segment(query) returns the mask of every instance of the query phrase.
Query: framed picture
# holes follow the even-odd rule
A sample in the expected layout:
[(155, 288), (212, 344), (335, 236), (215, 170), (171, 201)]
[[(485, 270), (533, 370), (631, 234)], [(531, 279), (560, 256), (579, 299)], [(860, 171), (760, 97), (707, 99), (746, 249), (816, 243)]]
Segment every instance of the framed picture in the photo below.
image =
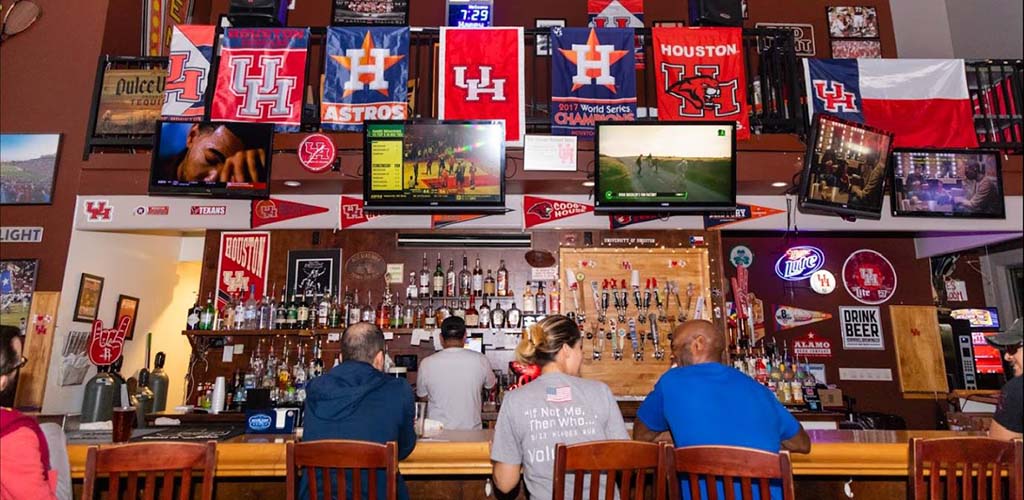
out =
[[(536, 34), (535, 51), (535, 56), (550, 56), (551, 54), (550, 34)], [(535, 28), (566, 27), (566, 19), (535, 19)]]
[(289, 251), (288, 258), (287, 287), (293, 294), (336, 295), (340, 289), (341, 266), (341, 249), (330, 249), (326, 250), (295, 250)]
[(409, 0), (334, 0), (332, 12), (332, 26), (408, 26)]
[(660, 21), (654, 21), (652, 25), (654, 27), (665, 27), (669, 28), (674, 27), (683, 27), (687, 26), (686, 21), (680, 20), (662, 20)]
[(879, 38), (879, 33), (877, 12), (875, 7), (855, 6), (828, 6), (827, 11), (827, 18), (831, 38)]
[(138, 298), (119, 294), (114, 321), (115, 326), (122, 316), (129, 316), (131, 321), (128, 333), (125, 340), (133, 340), (136, 324), (136, 320), (140, 299)]
[(82, 272), (79, 289), (74, 310), (73, 321), (80, 322), (90, 322), (96, 321), (104, 283), (104, 278)]
[(22, 335), (26, 333), (38, 268), (38, 260), (0, 260), (0, 325), (19, 327)]
[(56, 169), (61, 138), (60, 134), (5, 134), (0, 134), (0, 205), (48, 205), (52, 203)]
[(880, 41), (876, 40), (863, 40), (841, 39), (839, 40), (831, 40), (832, 58), (838, 59), (877, 58), (882, 58)]

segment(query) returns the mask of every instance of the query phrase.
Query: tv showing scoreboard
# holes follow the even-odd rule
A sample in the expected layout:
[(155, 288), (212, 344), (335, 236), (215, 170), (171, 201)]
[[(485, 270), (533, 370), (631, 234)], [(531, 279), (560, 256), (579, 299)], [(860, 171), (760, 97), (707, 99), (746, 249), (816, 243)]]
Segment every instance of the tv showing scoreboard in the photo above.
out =
[(505, 211), (504, 162), (504, 124), (500, 121), (367, 121), (364, 133), (364, 208), (369, 211), (381, 211), (403, 213), (440, 213), (445, 212), (496, 213)]
[(1000, 152), (992, 150), (896, 150), (893, 156), (892, 195), (892, 212), (894, 216), (982, 218), (1005, 218), (1005, 208), (1000, 159)]
[(735, 208), (736, 189), (735, 122), (602, 122), (595, 126), (595, 154), (598, 164), (595, 170), (595, 213), (647, 212), (654, 213), (695, 212)]

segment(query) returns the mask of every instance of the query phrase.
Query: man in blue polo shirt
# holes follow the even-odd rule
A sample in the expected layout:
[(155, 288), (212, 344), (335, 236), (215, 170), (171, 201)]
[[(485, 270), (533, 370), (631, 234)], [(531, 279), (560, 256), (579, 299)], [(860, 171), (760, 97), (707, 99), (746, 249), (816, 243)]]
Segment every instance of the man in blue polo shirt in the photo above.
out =
[[(768, 389), (741, 372), (721, 363), (726, 343), (723, 335), (708, 321), (693, 320), (682, 323), (673, 333), (672, 350), (674, 359), (678, 366), (667, 371), (659, 380), (638, 410), (633, 435), (635, 440), (656, 441), (668, 430), (676, 447), (697, 446), (737, 446), (777, 453), (782, 449), (797, 453), (809, 453), (811, 445), (809, 435)], [(781, 498), (781, 489), (778, 484), (772, 484), (772, 498)], [(690, 498), (688, 485), (684, 484), (682, 490), (685, 500)], [(724, 497), (719, 483), (719, 498)]]

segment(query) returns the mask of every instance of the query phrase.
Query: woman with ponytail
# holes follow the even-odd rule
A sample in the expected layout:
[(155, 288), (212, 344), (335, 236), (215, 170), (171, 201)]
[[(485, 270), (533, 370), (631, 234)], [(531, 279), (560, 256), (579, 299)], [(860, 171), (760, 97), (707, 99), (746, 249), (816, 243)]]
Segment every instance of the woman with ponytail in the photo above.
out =
[[(500, 497), (516, 494), (522, 469), (530, 499), (552, 499), (554, 452), (556, 443), (574, 444), (592, 441), (629, 439), (621, 413), (609, 387), (601, 382), (579, 378), (583, 355), (581, 334), (575, 322), (561, 315), (552, 315), (530, 327), (524, 334), (515, 354), (519, 362), (539, 366), (541, 375), (537, 379), (506, 394), (498, 416), (491, 455), (494, 466), (494, 482)], [(572, 478), (567, 478), (566, 490), (571, 493), (573, 486)], [(584, 498), (589, 495), (588, 483), (584, 488)]]

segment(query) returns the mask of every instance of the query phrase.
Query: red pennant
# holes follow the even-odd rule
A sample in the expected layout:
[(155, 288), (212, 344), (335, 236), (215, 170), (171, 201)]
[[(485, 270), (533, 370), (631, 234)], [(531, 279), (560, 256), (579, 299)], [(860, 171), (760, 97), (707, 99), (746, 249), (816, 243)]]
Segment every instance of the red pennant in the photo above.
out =
[(341, 196), (340, 223), (341, 228), (344, 229), (361, 224), (380, 216), (378, 215), (368, 215), (364, 210), (364, 202), (361, 198), (346, 196)]
[(251, 217), (251, 228), (257, 228), (266, 225), (307, 216), (328, 212), (329, 208), (279, 199), (270, 198), (265, 200), (255, 200), (252, 202)]
[(594, 206), (575, 202), (543, 198), (526, 195), (523, 200), (524, 224), (527, 229), (539, 225), (574, 216), (593, 212)]

